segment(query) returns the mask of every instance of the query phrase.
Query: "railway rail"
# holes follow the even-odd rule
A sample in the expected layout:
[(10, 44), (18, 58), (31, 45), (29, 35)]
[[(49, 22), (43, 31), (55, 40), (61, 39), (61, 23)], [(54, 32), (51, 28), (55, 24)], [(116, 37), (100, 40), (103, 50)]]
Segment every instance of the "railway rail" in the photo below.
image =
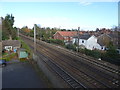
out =
[[(59, 76), (73, 88), (87, 88), (87, 87), (77, 80), (64, 70), (58, 65), (56, 64), (51, 60), (49, 60), (51, 59), (47, 57), (41, 53), (42, 57), (43, 56), (47, 58), (47, 60), (46, 62), (43, 58), (43, 60), (50, 68), (51, 66), (51, 70), (52, 68)], [(30, 44), (29, 47), (33, 49), (33, 48)], [(37, 53), (40, 53), (38, 50), (37, 49)], [(37, 54), (37, 55), (41, 57), (39, 54)]]
[[(60, 51), (60, 49), (62, 49), (62, 52), (66, 52), (70, 54), (75, 56), (76, 57), (80, 57), (86, 61), (92, 64), (97, 65), (102, 68), (107, 69), (105, 70), (112, 72), (110, 73), (115, 73), (120, 75), (120, 71), (118, 67), (116, 66), (114, 69), (112, 64), (112, 67), (110, 63), (110, 65), (105, 64), (108, 62), (104, 62), (96, 60), (90, 57), (79, 54), (72, 51), (72, 52), (68, 50), (64, 49), (60, 48), (57, 50)], [(53, 47), (52, 45), (51, 47)], [(38, 42), (39, 42), (39, 41), (38, 40)], [(42, 41), (41, 40), (41, 42), (42, 42)], [(46, 44), (47, 44), (47, 43), (46, 42)]]
[[(52, 57), (52, 59), (57, 59), (58, 60), (57, 58), (59, 58), (61, 60), (57, 61), (58, 62), (62, 61), (63, 62), (67, 63), (70, 66), (79, 70), (80, 68), (82, 68), (80, 71), (82, 71), (82, 73), (84, 73), (84, 70), (86, 71), (87, 70), (87, 73), (85, 73), (88, 76), (96, 80), (97, 82), (99, 82), (105, 85), (105, 86), (107, 86), (107, 87), (115, 86), (111, 83), (109, 86), (107, 84), (106, 85), (104, 84), (104, 82), (109, 80), (110, 81), (112, 77), (109, 76), (109, 75), (105, 74), (104, 75), (102, 74), (103, 72), (99, 71), (99, 73), (98, 73), (98, 70), (94, 68), (91, 69), (90, 65), (89, 67), (87, 65), (85, 66), (87, 69), (82, 70), (83, 68), (79, 66), (79, 65), (83, 65), (83, 64), (85, 65), (84, 63), (81, 64), (81, 63), (77, 62), (77, 63), (79, 63), (79, 65), (76, 64), (76, 62), (72, 62), (72, 64), (70, 64), (71, 62), (70, 61), (74, 60), (74, 58), (71, 57), (71, 58), (68, 58), (68, 59), (62, 60), (62, 58), (59, 57), (57, 57), (57, 55), (53, 53), (52, 53), (50, 51), (52, 51), (53, 52), (55, 50), (51, 49), (50, 47), (49, 50), (46, 50), (46, 48), (44, 48), (42, 52), (46, 51), (45, 54), (49, 55), (50, 56), (49, 54), (51, 53), (51, 57)], [(101, 76), (104, 77), (105, 79), (102, 80), (102, 82), (99, 81), (99, 80), (97, 80), (98, 77), (100, 79), (100, 77), (96, 76), (96, 78), (92, 77), (95, 76), (95, 73), (94, 73), (91, 75), (91, 72), (89, 72), (90, 69), (92, 72), (95, 72), (96, 70), (97, 74), (100, 74)], [(39, 47), (39, 48), (43, 48), (43, 47)], [(56, 53), (60, 55), (60, 53)], [(63, 54), (61, 56), (64, 56)], [(65, 55), (65, 57), (68, 57)], [(109, 83), (109, 82), (106, 82), (106, 83)], [(54, 58), (56, 56), (56, 58)], [(88, 71), (87, 69), (89, 69)], [(87, 73), (89, 73), (89, 75)], [(49, 50), (51, 50), (49, 51)], [(61, 66), (61, 67), (63, 67)], [(41, 45), (40, 45), (41, 46)], [(54, 55), (53, 55), (54, 54)], [(69, 63), (70, 62), (70, 63)], [(63, 64), (62, 64), (63, 65)], [(88, 67), (88, 68), (87, 67)], [(91, 75), (91, 76), (90, 75)]]

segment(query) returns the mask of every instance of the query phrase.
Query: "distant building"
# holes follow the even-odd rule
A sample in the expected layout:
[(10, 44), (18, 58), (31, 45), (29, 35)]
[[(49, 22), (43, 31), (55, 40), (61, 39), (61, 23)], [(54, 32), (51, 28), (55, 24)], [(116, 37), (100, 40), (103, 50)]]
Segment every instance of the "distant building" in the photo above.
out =
[[(97, 49), (101, 50), (105, 49), (101, 47), (97, 42), (97, 37), (93, 35), (87, 34), (82, 34), (84, 35), (80, 35), (79, 40), (79, 44), (80, 48), (84, 48), (92, 50)], [(78, 36), (75, 36), (73, 40), (73, 44), (74, 43), (78, 44)]]
[(107, 47), (110, 43), (110, 42), (114, 43), (112, 44), (118, 48), (119, 47), (118, 44), (118, 33), (116, 32), (112, 32), (114, 33), (107, 34), (103, 34), (98, 36), (98, 43), (102, 46), (103, 46)]
[(99, 36), (98, 35), (98, 39), (97, 42), (102, 46), (103, 46), (107, 47), (111, 41), (113, 41), (111, 37), (107, 34), (103, 34)]
[[(73, 37), (73, 36), (77, 35), (77, 31), (58, 31), (53, 35), (54, 39), (57, 39), (62, 40), (66, 43), (69, 43), (67, 42), (72, 43)], [(79, 33), (82, 34), (82, 32)]]
[(3, 40), (2, 43), (2, 49), (4, 49), (8, 51), (12, 51), (16, 52), (17, 49), (21, 47), (21, 45), (20, 41), (16, 40)]

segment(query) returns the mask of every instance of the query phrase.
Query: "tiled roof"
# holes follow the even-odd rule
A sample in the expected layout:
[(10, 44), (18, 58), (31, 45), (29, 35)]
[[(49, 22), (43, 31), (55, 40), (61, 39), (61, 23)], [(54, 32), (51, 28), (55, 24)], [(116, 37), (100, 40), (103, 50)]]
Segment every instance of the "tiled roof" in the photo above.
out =
[(86, 35), (82, 35), (81, 34), (80, 39), (85, 39), (86, 40), (90, 38), (92, 36), (88, 34), (84, 34)]
[[(80, 39), (85, 39), (85, 40), (89, 39), (92, 35), (88, 34), (83, 34), (79, 36)], [(74, 37), (74, 38), (78, 38), (78, 36), (78, 35)]]
[[(77, 31), (60, 31), (56, 32), (63, 36), (73, 36), (77, 35)], [(82, 34), (82, 32), (79, 33)]]
[(11, 46), (16, 47), (20, 47), (21, 44), (20, 41), (16, 40), (3, 40), (2, 42), (2, 46)]

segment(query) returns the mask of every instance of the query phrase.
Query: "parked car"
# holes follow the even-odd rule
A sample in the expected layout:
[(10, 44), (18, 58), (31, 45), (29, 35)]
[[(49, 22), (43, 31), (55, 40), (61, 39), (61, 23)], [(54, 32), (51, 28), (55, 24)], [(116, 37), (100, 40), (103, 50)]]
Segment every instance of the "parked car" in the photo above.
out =
[(2, 60), (4, 59), (0, 60), (0, 66), (4, 67), (5, 66), (7, 65), (6, 60)]

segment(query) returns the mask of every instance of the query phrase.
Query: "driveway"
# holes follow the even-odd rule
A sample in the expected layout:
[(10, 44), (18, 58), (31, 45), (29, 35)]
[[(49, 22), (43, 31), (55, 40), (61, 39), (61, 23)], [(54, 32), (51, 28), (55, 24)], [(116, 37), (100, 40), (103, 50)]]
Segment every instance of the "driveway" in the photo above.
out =
[(33, 68), (28, 62), (18, 62), (20, 63), (15, 63), (9, 64), (5, 67), (3, 67), (2, 72), (2, 88), (46, 88), (46, 86), (42, 79), (41, 78)]

